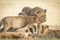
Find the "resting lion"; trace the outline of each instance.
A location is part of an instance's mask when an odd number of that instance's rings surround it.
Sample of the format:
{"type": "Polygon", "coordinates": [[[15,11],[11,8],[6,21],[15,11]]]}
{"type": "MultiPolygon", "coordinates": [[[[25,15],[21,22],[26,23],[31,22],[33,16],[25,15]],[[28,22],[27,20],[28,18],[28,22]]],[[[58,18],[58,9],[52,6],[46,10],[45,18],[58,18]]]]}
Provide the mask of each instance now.
{"type": "Polygon", "coordinates": [[[0,38],[20,38],[17,36],[17,32],[1,32],[0,34],[0,38]]]}
{"type": "Polygon", "coordinates": [[[47,25],[42,25],[42,29],[41,34],[44,36],[51,37],[55,37],[60,38],[60,30],[55,30],[49,29],[49,26],[47,25]]]}
{"type": "Polygon", "coordinates": [[[34,23],[35,24],[27,25],[26,27],[19,29],[18,29],[14,32],[1,32],[0,34],[0,38],[30,38],[34,37],[34,36],[36,33],[36,29],[37,25],[34,23]]]}

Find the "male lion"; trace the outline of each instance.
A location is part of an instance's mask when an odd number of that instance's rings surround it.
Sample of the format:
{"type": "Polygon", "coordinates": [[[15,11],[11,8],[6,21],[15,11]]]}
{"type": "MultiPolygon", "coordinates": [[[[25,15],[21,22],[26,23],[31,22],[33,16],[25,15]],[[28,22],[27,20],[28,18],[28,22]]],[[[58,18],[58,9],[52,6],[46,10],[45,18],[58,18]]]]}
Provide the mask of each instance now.
{"type": "MultiPolygon", "coordinates": [[[[42,10],[42,12],[38,10],[37,11],[37,15],[35,16],[23,16],[25,15],[21,16],[10,16],[3,18],[1,22],[0,21],[0,26],[3,24],[4,31],[6,31],[10,29],[11,28],[17,29],[20,28],[24,27],[28,24],[35,23],[42,23],[46,21],[46,10],[42,10]]],[[[24,14],[25,14],[25,13],[24,12],[24,14]]]]}

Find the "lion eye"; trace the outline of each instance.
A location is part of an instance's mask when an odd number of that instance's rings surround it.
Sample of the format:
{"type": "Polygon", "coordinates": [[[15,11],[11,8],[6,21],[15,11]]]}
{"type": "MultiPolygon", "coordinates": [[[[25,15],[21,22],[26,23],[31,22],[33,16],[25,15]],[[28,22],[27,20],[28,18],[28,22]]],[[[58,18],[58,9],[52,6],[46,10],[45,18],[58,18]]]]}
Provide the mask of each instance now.
{"type": "Polygon", "coordinates": [[[41,11],[37,11],[37,14],[41,13],[41,11]]]}
{"type": "Polygon", "coordinates": [[[24,31],[27,33],[28,31],[29,30],[24,31]]]}
{"type": "Polygon", "coordinates": [[[39,13],[38,11],[37,13],[39,13]]]}

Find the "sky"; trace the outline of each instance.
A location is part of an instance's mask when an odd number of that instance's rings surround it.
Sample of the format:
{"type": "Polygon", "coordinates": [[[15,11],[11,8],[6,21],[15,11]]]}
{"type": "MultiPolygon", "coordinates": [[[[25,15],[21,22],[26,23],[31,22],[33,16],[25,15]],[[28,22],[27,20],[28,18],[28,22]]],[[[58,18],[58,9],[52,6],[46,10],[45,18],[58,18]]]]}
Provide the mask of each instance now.
{"type": "Polygon", "coordinates": [[[1,19],[7,16],[17,16],[19,12],[20,13],[22,9],[22,8],[27,7],[31,7],[32,8],[36,7],[40,7],[47,10],[47,14],[46,12],[47,18],[45,24],[52,25],[56,25],[60,26],[60,0],[0,0],[0,20],[3,20],[1,19]]]}

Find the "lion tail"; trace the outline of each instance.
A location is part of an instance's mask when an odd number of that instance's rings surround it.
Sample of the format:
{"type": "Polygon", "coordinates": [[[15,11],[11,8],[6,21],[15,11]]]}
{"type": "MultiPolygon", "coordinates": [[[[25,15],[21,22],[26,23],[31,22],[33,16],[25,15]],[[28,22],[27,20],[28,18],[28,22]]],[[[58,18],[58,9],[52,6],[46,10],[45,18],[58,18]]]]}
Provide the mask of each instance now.
{"type": "Polygon", "coordinates": [[[0,28],[2,24],[2,21],[0,21],[0,28]]]}
{"type": "Polygon", "coordinates": [[[3,31],[3,20],[1,20],[0,23],[0,32],[3,31]]]}

